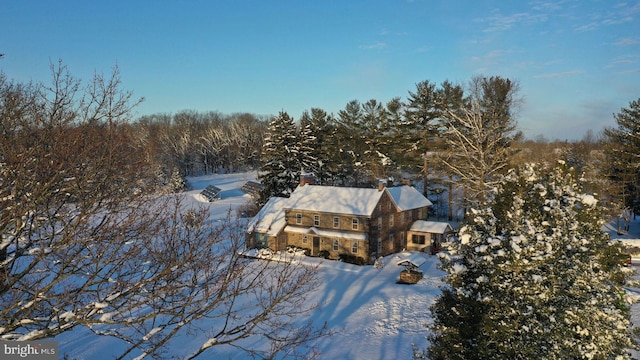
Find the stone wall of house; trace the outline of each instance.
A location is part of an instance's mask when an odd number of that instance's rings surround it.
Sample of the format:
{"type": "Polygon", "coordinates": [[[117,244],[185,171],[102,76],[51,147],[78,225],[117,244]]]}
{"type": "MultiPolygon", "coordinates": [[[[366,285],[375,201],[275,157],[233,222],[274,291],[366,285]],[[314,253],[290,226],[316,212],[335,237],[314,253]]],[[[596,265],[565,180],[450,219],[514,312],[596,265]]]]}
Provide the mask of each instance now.
{"type": "Polygon", "coordinates": [[[289,246],[293,246],[304,249],[308,249],[311,256],[319,256],[321,252],[325,251],[328,252],[330,259],[339,259],[340,254],[349,254],[361,257],[368,261],[368,247],[366,241],[362,240],[357,240],[345,238],[320,236],[312,234],[306,234],[291,232],[286,234],[287,236],[289,246]],[[319,238],[319,247],[314,247],[314,238],[319,238]],[[357,251],[353,253],[353,247],[354,241],[357,241],[357,251]],[[334,246],[334,243],[337,239],[337,250],[334,246]]]}
{"type": "Polygon", "coordinates": [[[371,223],[371,239],[370,243],[371,249],[371,255],[374,257],[385,256],[394,253],[399,252],[408,247],[406,233],[415,220],[425,220],[428,215],[428,208],[426,207],[404,211],[398,211],[389,195],[386,192],[382,197],[372,216],[371,223]],[[378,239],[380,239],[380,252],[378,252],[378,239]]]}
{"type": "Polygon", "coordinates": [[[305,242],[302,233],[287,233],[287,245],[302,248],[309,249],[313,256],[318,256],[313,252],[328,251],[331,259],[338,258],[340,253],[357,255],[365,259],[369,262],[380,256],[384,256],[401,251],[408,247],[407,240],[407,232],[415,220],[425,220],[428,214],[427,207],[402,212],[398,211],[390,195],[385,192],[374,210],[371,218],[345,214],[324,213],[292,209],[286,210],[286,220],[288,225],[309,228],[313,227],[327,230],[349,232],[364,234],[367,240],[359,241],[357,254],[351,251],[352,245],[349,239],[339,238],[339,249],[334,251],[333,244],[334,239],[329,237],[320,237],[320,246],[314,249],[313,244],[313,235],[309,234],[305,242]]]}
{"type": "Polygon", "coordinates": [[[313,227],[333,230],[348,231],[367,232],[367,217],[341,214],[325,213],[292,209],[290,210],[286,210],[286,219],[288,225],[307,227],[313,227]],[[354,226],[354,218],[357,222],[357,227],[354,226]]]}

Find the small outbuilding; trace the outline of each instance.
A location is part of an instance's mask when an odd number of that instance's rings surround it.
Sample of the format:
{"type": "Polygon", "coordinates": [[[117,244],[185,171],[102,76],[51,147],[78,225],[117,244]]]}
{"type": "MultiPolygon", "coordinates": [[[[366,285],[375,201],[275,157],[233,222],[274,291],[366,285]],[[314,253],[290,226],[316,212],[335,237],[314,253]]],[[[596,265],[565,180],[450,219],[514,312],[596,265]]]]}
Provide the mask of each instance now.
{"type": "Polygon", "coordinates": [[[413,223],[411,227],[407,232],[407,250],[411,250],[435,253],[439,251],[441,244],[445,239],[445,234],[453,230],[450,224],[445,222],[418,220],[413,223]]]}

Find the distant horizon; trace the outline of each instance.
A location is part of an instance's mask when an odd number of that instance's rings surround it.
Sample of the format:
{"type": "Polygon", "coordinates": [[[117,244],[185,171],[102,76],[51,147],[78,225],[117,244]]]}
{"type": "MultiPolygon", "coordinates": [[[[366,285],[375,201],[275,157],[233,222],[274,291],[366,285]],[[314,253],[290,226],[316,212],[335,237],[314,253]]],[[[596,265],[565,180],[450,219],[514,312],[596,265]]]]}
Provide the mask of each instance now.
{"type": "Polygon", "coordinates": [[[389,0],[303,3],[291,0],[269,3],[256,1],[218,2],[199,0],[187,3],[152,1],[89,3],[78,0],[59,2],[35,1],[6,3],[0,31],[12,35],[0,43],[0,71],[16,81],[50,83],[49,65],[61,59],[73,75],[86,81],[96,72],[107,74],[118,64],[123,88],[146,100],[136,108],[136,116],[177,113],[187,109],[199,112],[246,113],[269,117],[283,110],[298,121],[303,111],[316,107],[336,115],[350,100],[387,102],[396,96],[404,100],[420,81],[465,83],[475,76],[501,76],[518,82],[524,102],[516,118],[519,128],[529,140],[542,135],[548,140],[580,140],[590,129],[596,136],[606,127],[615,126],[613,115],[640,97],[640,1],[616,2],[566,0],[521,2],[498,0],[487,2],[459,1],[389,0]]]}

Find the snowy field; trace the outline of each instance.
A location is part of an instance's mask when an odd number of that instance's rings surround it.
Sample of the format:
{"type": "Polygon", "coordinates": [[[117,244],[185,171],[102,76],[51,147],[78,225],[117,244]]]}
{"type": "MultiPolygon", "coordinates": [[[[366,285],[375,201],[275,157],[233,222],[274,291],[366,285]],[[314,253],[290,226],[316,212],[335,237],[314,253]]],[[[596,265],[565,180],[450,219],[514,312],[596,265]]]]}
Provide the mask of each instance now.
{"type": "MultiPolygon", "coordinates": [[[[385,266],[380,269],[370,266],[358,266],[324,259],[305,257],[301,261],[319,265],[319,273],[322,283],[307,301],[321,305],[311,316],[318,326],[326,321],[330,328],[338,332],[332,337],[320,341],[321,359],[410,359],[412,355],[412,343],[423,349],[428,345],[427,328],[431,323],[429,308],[439,294],[443,272],[437,269],[438,261],[436,257],[414,252],[407,252],[389,256],[384,259],[385,266]],[[425,277],[416,285],[397,284],[401,268],[396,263],[409,257],[420,265],[425,277]]],[[[187,179],[192,189],[183,194],[185,207],[206,206],[214,220],[226,217],[228,211],[247,203],[250,198],[239,189],[247,180],[255,180],[256,173],[213,175],[187,179]],[[198,193],[208,185],[214,185],[222,189],[221,200],[211,203],[206,202],[198,193]]],[[[56,337],[61,355],[67,355],[71,359],[112,359],[122,347],[116,339],[96,336],[79,326],[74,330],[56,337]]],[[[170,346],[171,352],[179,357],[191,353],[206,337],[203,333],[178,337],[170,346]]],[[[246,359],[247,355],[229,346],[220,346],[211,349],[201,355],[201,359],[246,359]]],[[[629,234],[622,236],[625,242],[640,245],[640,218],[632,223],[629,234]]],[[[636,325],[640,325],[640,306],[636,305],[632,309],[632,319],[636,325]]],[[[629,288],[629,294],[640,294],[640,290],[629,288]]],[[[612,237],[619,237],[612,228],[612,237]]],[[[633,260],[640,265],[640,257],[633,260]]]]}

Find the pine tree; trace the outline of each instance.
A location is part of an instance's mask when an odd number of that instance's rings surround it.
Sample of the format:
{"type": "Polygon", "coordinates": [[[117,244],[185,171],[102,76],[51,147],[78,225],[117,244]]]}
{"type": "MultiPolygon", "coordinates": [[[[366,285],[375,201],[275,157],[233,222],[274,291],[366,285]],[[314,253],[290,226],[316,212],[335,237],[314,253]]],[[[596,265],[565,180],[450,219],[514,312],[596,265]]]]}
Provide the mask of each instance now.
{"type": "Polygon", "coordinates": [[[636,213],[640,213],[640,98],[630,103],[629,108],[624,108],[617,114],[613,114],[618,127],[605,129],[604,134],[607,141],[606,151],[608,168],[604,171],[609,174],[611,179],[617,184],[618,191],[615,195],[619,200],[620,206],[632,208],[636,213]]]}
{"type": "Polygon", "coordinates": [[[261,158],[261,163],[259,179],[264,187],[260,202],[265,203],[271,196],[277,196],[288,197],[296,187],[299,181],[300,171],[299,152],[296,132],[297,130],[292,118],[285,112],[281,112],[269,123],[264,140],[261,158]]]}
{"type": "Polygon", "coordinates": [[[300,159],[302,167],[305,171],[314,173],[319,184],[328,184],[332,182],[331,165],[331,150],[333,128],[331,119],[324,110],[317,108],[312,108],[310,113],[305,111],[302,115],[300,121],[300,136],[299,140],[300,146],[300,159]]]}
{"type": "Polygon", "coordinates": [[[429,167],[428,150],[434,151],[434,144],[437,139],[438,129],[438,121],[442,114],[441,110],[438,107],[438,96],[436,88],[436,84],[426,80],[416,84],[416,92],[409,92],[405,117],[404,127],[407,129],[407,140],[411,145],[412,163],[419,164],[422,168],[423,185],[423,195],[428,196],[428,181],[429,167]]]}
{"type": "Polygon", "coordinates": [[[169,180],[168,187],[168,191],[176,193],[181,192],[186,189],[187,185],[186,181],[179,168],[175,167],[176,168],[173,168],[171,177],[169,180]]]}
{"type": "Polygon", "coordinates": [[[336,132],[336,143],[338,150],[336,154],[337,161],[335,162],[337,166],[335,171],[342,184],[351,185],[357,185],[362,181],[365,176],[363,165],[364,163],[363,154],[365,150],[365,141],[366,137],[363,133],[361,124],[363,116],[360,101],[353,100],[346,104],[345,109],[338,111],[338,120],[336,132]]]}
{"type": "Polygon", "coordinates": [[[551,169],[544,169],[531,165],[510,172],[499,185],[492,200],[481,210],[472,210],[465,225],[445,245],[450,252],[441,254],[442,267],[448,274],[442,295],[431,308],[434,323],[429,352],[430,359],[593,359],[630,358],[626,350],[635,347],[631,334],[628,309],[620,283],[623,278],[621,262],[611,261],[611,254],[619,254],[620,246],[613,245],[601,228],[603,221],[602,210],[593,196],[583,193],[581,184],[563,163],[551,169]]]}

